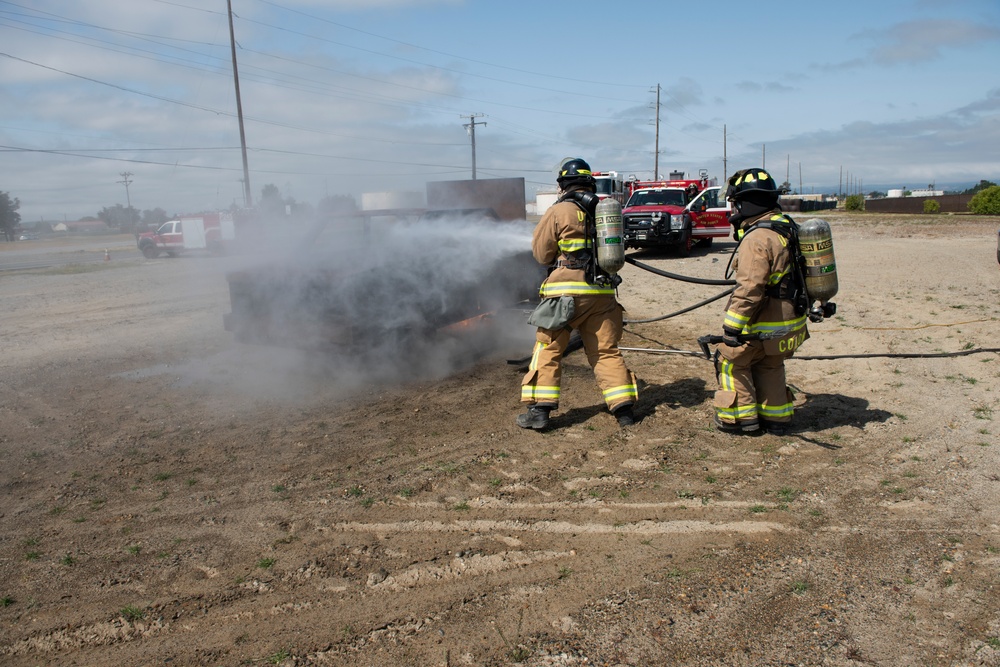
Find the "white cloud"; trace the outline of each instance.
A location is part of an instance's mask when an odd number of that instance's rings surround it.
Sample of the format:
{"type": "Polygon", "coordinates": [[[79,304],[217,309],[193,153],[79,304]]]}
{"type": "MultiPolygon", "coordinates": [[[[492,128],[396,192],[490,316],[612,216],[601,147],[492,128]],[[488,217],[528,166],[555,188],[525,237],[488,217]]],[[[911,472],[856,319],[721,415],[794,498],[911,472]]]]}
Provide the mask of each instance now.
{"type": "Polygon", "coordinates": [[[1000,92],[992,91],[987,98],[942,115],[911,120],[881,123],[856,121],[831,130],[821,130],[767,143],[769,155],[779,156],[792,155],[793,164],[801,161],[810,183],[835,184],[841,167],[860,174],[870,183],[928,182],[945,179],[952,181],[990,179],[1000,172],[1000,154],[984,150],[984,146],[1000,146],[1000,92]],[[872,162],[871,155],[879,156],[878,162],[872,162]]]}
{"type": "Polygon", "coordinates": [[[951,49],[962,50],[970,49],[980,45],[1000,42],[1000,26],[976,23],[969,21],[937,19],[922,19],[901,22],[884,29],[866,30],[851,36],[849,40],[868,45],[863,55],[835,63],[820,64],[816,67],[826,70],[847,70],[870,66],[889,67],[899,65],[914,65],[940,60],[946,51],[951,49]]]}

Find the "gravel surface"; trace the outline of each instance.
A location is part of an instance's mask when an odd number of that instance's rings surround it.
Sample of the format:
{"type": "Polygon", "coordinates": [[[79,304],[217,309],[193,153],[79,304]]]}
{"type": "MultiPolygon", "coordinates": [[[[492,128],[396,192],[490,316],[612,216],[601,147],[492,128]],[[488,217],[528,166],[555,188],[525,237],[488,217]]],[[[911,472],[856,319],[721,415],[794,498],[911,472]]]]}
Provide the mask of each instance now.
{"type": "MultiPolygon", "coordinates": [[[[734,438],[711,429],[712,365],[696,355],[626,351],[626,360],[642,381],[637,425],[623,430],[606,411],[582,353],[567,357],[562,406],[547,433],[515,427],[522,368],[505,360],[530,353],[530,335],[471,364],[411,363],[374,372],[353,358],[236,344],[221,325],[229,304],[225,273],[247,260],[196,255],[145,261],[125,240],[109,261],[0,273],[0,664],[7,665],[589,665],[1000,665],[1000,358],[996,351],[1000,277],[995,244],[1000,219],[959,216],[876,216],[823,212],[833,227],[840,282],[837,317],[810,327],[812,337],[787,366],[798,404],[793,435],[734,438]],[[917,358],[874,356],[906,353],[964,353],[917,358]]],[[[627,265],[620,293],[630,319],[654,318],[708,297],[722,289],[667,280],[627,265]]],[[[698,335],[721,332],[723,301],[676,318],[627,326],[624,347],[695,352],[698,335]]],[[[733,244],[719,241],[685,259],[642,252],[635,257],[670,272],[721,279],[733,244]]],[[[0,244],[0,262],[13,262],[24,244],[0,244]]]]}

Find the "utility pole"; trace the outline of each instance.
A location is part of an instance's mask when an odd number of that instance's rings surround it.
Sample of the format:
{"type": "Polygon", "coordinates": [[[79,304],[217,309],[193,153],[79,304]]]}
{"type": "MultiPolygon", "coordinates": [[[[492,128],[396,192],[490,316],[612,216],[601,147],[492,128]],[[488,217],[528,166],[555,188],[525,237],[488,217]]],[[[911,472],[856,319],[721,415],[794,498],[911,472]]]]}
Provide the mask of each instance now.
{"type": "Polygon", "coordinates": [[[800,186],[799,189],[799,195],[804,194],[803,189],[802,177],[802,173],[801,162],[798,163],[799,175],[800,186]]]}
{"type": "Polygon", "coordinates": [[[762,159],[761,168],[766,170],[766,161],[765,156],[766,144],[762,144],[762,159]]]}
{"type": "Polygon", "coordinates": [[[723,152],[723,181],[726,182],[728,181],[727,161],[727,127],[724,123],[723,152]]]}
{"type": "Polygon", "coordinates": [[[119,174],[123,180],[116,182],[120,184],[124,184],[126,190],[127,202],[127,214],[135,235],[138,236],[137,225],[135,220],[133,220],[132,214],[132,210],[130,201],[129,186],[132,181],[130,180],[131,172],[122,172],[119,174]]]}
{"type": "Polygon", "coordinates": [[[656,87],[655,126],[655,137],[654,160],[654,181],[659,180],[658,162],[659,154],[660,130],[660,97],[661,87],[659,83],[656,87]]]}
{"type": "Polygon", "coordinates": [[[476,125],[487,126],[486,121],[477,123],[475,118],[484,116],[481,112],[474,114],[470,114],[469,118],[470,122],[463,125],[467,130],[471,138],[472,160],[472,180],[477,180],[476,163],[476,152],[475,129],[476,125]]]}
{"type": "Polygon", "coordinates": [[[231,0],[227,0],[227,4],[230,36],[231,38],[231,51],[239,129],[241,143],[244,180],[243,178],[245,205],[248,207],[252,205],[251,187],[249,177],[248,160],[240,91],[237,65],[235,41],[231,0]]]}

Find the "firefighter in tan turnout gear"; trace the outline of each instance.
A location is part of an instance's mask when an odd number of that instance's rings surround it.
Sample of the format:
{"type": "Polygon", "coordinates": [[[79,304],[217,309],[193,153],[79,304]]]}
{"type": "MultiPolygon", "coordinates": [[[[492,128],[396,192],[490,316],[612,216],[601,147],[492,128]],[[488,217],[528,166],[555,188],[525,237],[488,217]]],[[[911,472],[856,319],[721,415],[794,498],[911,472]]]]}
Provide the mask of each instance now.
{"type": "Polygon", "coordinates": [[[626,366],[618,346],[623,330],[623,310],[615,296],[619,279],[602,271],[597,263],[595,254],[594,215],[598,200],[590,167],[583,159],[571,158],[563,161],[556,179],[562,196],[547,210],[534,230],[532,245],[533,255],[539,263],[550,266],[550,272],[540,288],[541,304],[527,321],[537,326],[536,340],[528,371],[522,382],[521,401],[529,405],[527,412],[519,415],[516,421],[519,427],[540,430],[549,426],[549,412],[558,408],[561,390],[561,360],[574,329],[579,331],[588,360],[594,371],[606,404],[621,426],[634,425],[633,406],[637,399],[636,379],[626,366]]]}
{"type": "Polygon", "coordinates": [[[731,219],[737,244],[731,270],[737,284],[728,303],[723,325],[724,344],[717,348],[715,363],[719,387],[714,396],[715,424],[720,431],[739,434],[752,434],[766,431],[780,435],[786,432],[793,413],[793,396],[786,384],[784,363],[808,337],[805,308],[801,305],[805,288],[796,265],[797,224],[778,206],[779,192],[772,177],[764,169],[755,168],[738,171],[729,181],[726,197],[733,203],[731,219]]]}

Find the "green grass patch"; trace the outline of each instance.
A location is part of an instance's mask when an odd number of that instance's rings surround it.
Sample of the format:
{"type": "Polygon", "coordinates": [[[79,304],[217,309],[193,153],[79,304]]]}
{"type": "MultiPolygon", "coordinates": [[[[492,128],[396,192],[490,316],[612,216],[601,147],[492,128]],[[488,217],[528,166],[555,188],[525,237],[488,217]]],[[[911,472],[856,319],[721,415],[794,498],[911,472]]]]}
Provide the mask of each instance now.
{"type": "Polygon", "coordinates": [[[120,615],[128,621],[133,622],[139,621],[143,619],[145,614],[141,608],[132,605],[128,605],[120,610],[120,615]]]}
{"type": "Polygon", "coordinates": [[[786,502],[791,502],[799,495],[799,491],[796,490],[789,487],[782,487],[777,494],[779,498],[786,502]]]}
{"type": "Polygon", "coordinates": [[[287,649],[282,649],[264,659],[268,664],[279,665],[283,663],[291,657],[291,653],[287,649]]]}

